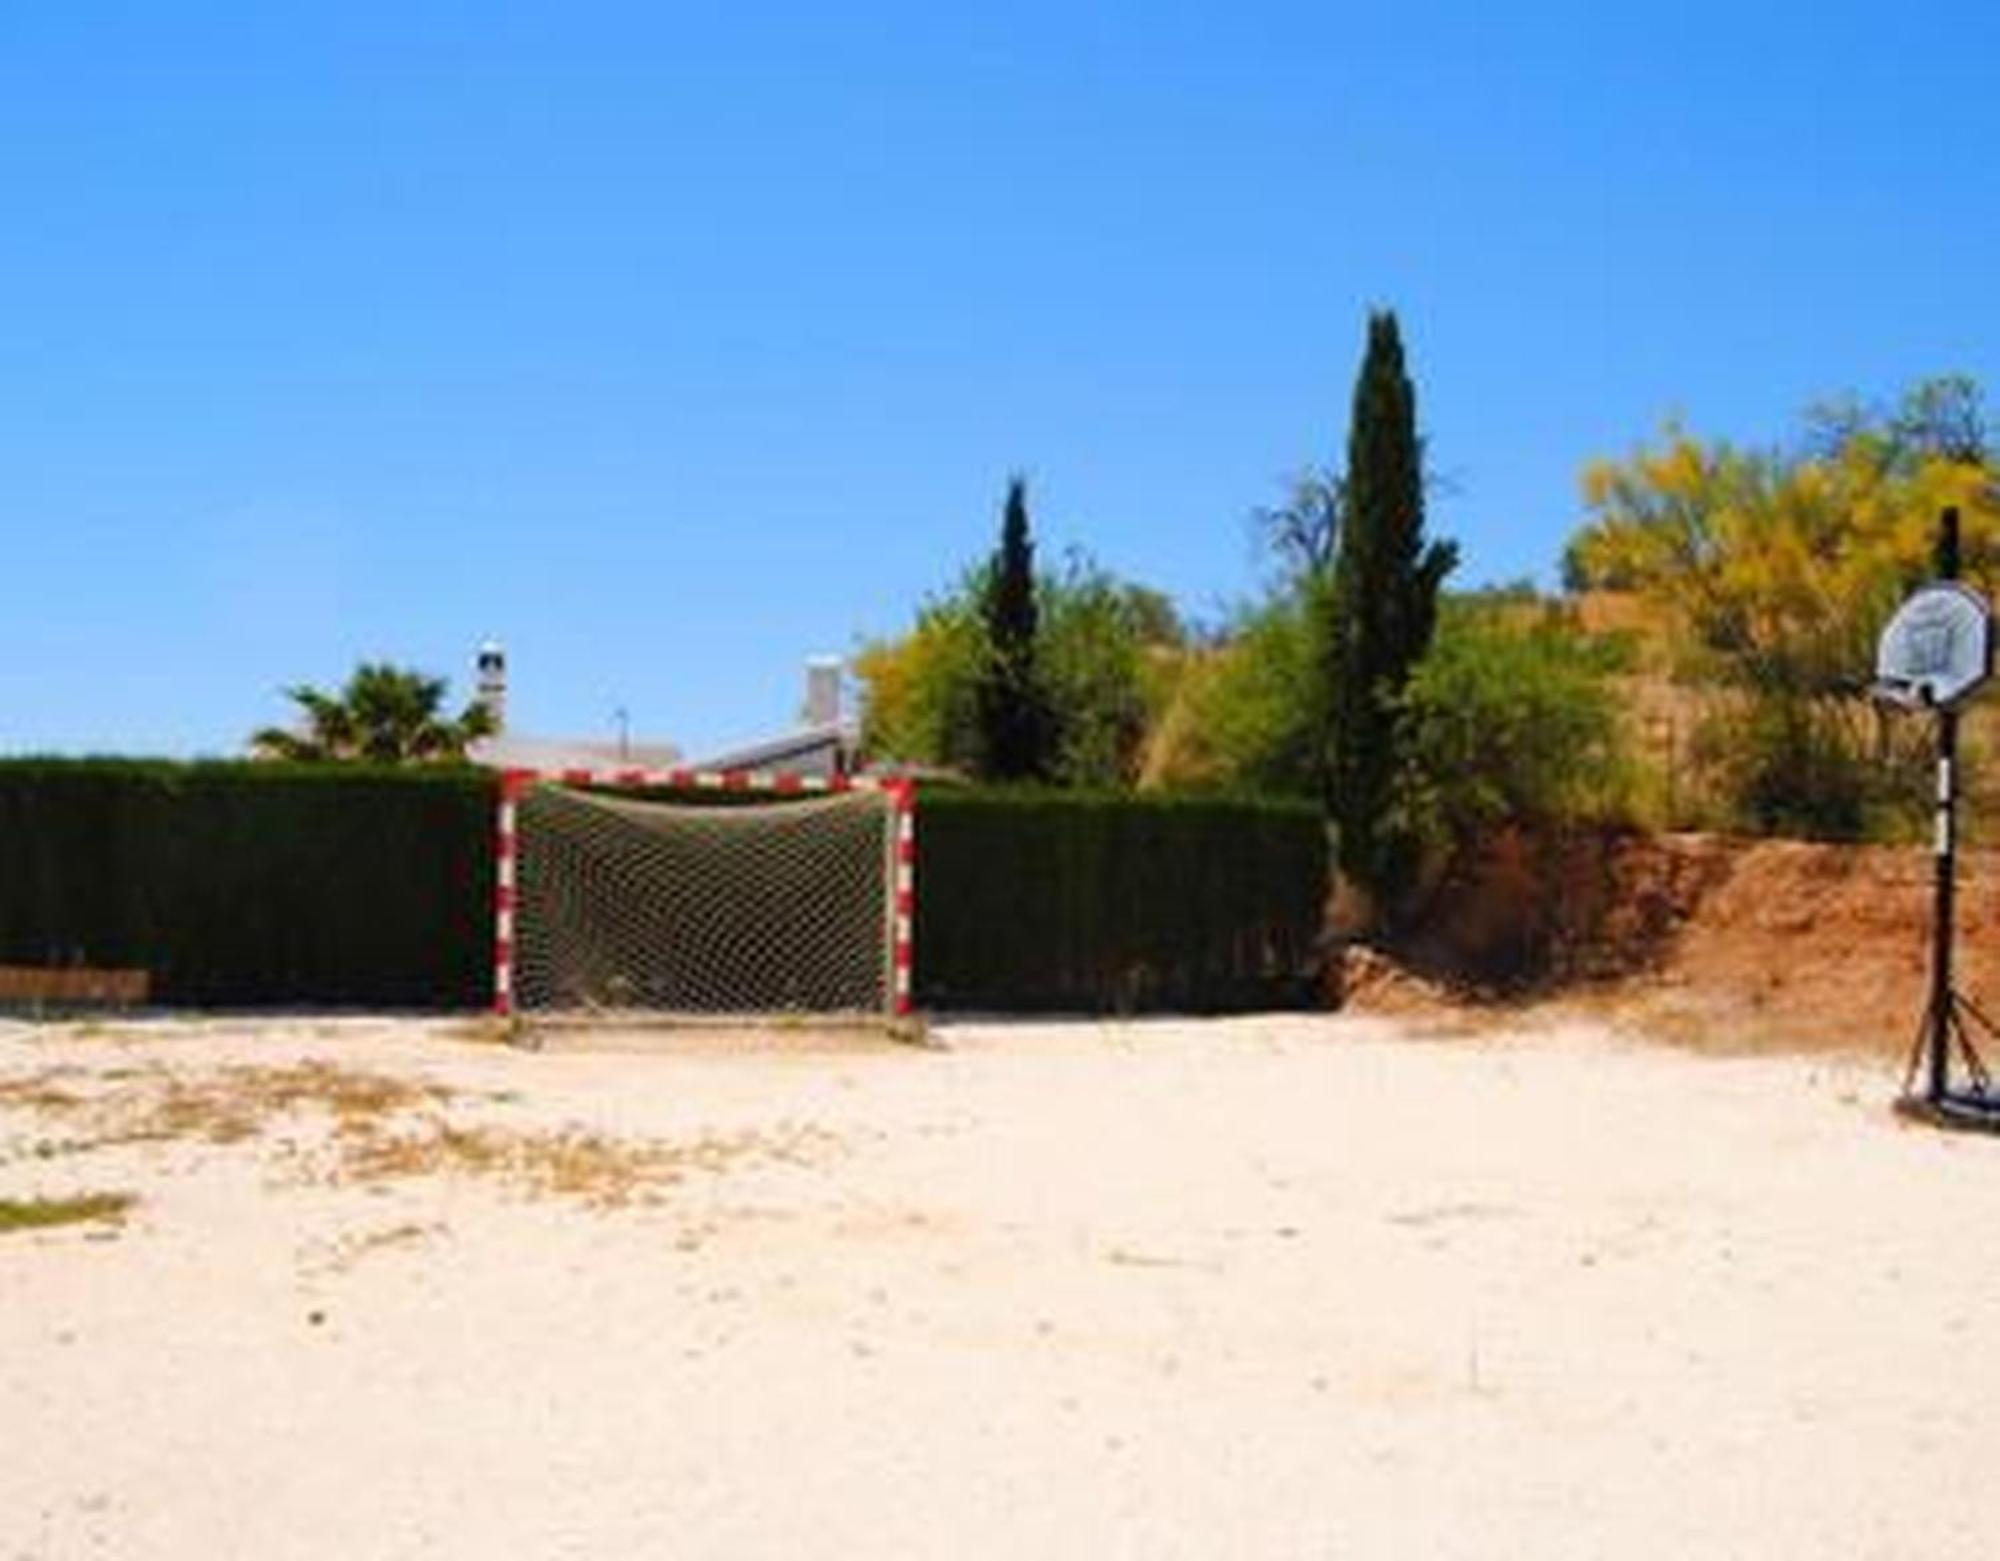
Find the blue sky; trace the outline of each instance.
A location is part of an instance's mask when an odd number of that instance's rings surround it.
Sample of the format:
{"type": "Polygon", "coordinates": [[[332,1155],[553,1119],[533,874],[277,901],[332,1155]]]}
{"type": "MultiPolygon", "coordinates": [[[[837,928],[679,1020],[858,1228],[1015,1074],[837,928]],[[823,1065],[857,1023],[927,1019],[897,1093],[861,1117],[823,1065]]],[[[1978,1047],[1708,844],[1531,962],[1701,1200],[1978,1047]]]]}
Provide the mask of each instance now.
{"type": "Polygon", "coordinates": [[[1304,462],[1337,457],[1367,307],[1400,310],[1435,466],[1451,480],[1432,521],[1463,544],[1466,583],[1553,572],[1585,458],[1625,450],[1670,415],[1747,441],[1780,437],[1804,402],[1841,389],[1886,397],[1918,375],[1961,369],[2000,389],[2000,114],[1988,78],[2000,31],[1992,5],[1079,5],[473,2],[11,4],[0,15],[0,513],[9,585],[0,622],[0,750],[224,752],[285,711],[281,684],[337,681],[364,655],[468,677],[472,647],[490,633],[510,647],[518,725],[544,733],[608,733],[621,706],[637,731],[703,747],[783,725],[797,705],[802,657],[904,625],[915,603],[991,544],[1006,474],[1027,472],[1044,550],[1075,544],[1211,616],[1258,585],[1245,517],[1304,462]]]}

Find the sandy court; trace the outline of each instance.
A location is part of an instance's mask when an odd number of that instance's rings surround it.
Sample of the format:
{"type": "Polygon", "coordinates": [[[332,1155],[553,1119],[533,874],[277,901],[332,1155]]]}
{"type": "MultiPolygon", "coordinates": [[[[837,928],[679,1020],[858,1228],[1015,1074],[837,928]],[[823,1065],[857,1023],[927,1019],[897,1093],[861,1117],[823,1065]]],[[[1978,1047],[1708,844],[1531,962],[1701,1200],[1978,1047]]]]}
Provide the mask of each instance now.
{"type": "Polygon", "coordinates": [[[127,1190],[139,1198],[123,1223],[0,1233],[0,1557],[541,1557],[1988,1556],[1977,1499],[2000,1438],[2000,1268],[1983,1241],[2000,1208],[2000,1143],[1906,1128],[1887,1112],[1894,1072],[1875,1062],[1698,1056],[1577,1027],[1421,1040],[1383,1021],[1289,1016],[1224,1021],[945,1026],[946,1049],[700,1045],[523,1052],[472,1042],[454,1025],[380,1021],[0,1029],[0,1198],[127,1190]]]}

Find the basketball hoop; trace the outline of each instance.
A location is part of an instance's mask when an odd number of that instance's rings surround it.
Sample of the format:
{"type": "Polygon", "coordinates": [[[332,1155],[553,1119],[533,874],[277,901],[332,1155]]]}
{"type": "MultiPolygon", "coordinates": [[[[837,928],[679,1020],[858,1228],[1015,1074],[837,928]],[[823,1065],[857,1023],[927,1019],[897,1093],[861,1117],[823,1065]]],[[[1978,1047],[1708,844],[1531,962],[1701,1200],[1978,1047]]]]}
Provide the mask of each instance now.
{"type": "Polygon", "coordinates": [[[2000,1095],[1972,1037],[1975,1028],[1991,1039],[2000,1033],[1984,1012],[1955,987],[1953,976],[1958,726],[1960,706],[1991,677],[1994,657],[1991,608],[1985,598],[1958,581],[1959,515],[1954,507],[1941,515],[1938,543],[1939,579],[1917,589],[1894,613],[1878,642],[1875,695],[1886,704],[1936,714],[1938,741],[1934,844],[1934,899],[1930,991],[1905,1075],[1900,1108],[1938,1124],[2000,1131],[2000,1095]]]}

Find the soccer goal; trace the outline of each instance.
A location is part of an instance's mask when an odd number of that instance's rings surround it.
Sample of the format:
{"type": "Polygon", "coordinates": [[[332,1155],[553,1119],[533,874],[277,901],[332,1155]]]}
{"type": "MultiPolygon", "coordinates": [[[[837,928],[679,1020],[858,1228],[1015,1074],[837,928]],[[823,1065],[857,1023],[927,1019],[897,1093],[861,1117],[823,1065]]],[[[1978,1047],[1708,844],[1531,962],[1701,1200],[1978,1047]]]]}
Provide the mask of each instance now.
{"type": "Polygon", "coordinates": [[[494,1006],[498,1015],[745,1017],[812,1014],[898,1018],[910,1012],[915,841],[912,789],[904,782],[845,778],[621,771],[611,775],[570,771],[557,778],[512,771],[503,780],[498,823],[494,1006]]]}

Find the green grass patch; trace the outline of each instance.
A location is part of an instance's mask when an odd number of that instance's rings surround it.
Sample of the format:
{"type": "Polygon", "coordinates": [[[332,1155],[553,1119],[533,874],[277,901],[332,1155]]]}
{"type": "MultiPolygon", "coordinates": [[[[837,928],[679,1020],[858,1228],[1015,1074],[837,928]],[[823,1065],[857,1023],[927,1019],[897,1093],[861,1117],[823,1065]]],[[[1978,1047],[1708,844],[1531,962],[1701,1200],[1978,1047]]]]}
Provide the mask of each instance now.
{"type": "Polygon", "coordinates": [[[0,1199],[0,1233],[56,1227],[70,1224],[119,1221],[138,1200],[130,1193],[93,1193],[64,1198],[0,1199]]]}

